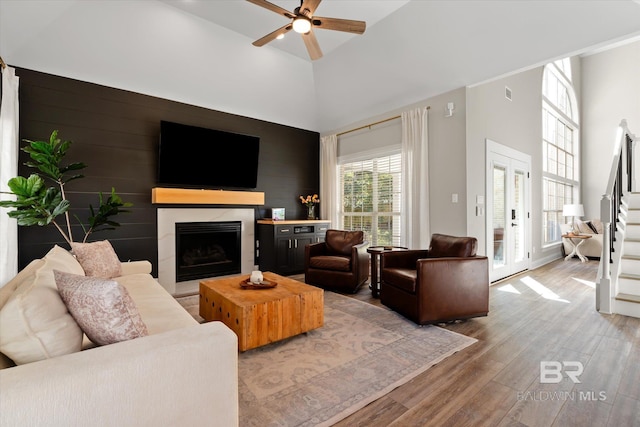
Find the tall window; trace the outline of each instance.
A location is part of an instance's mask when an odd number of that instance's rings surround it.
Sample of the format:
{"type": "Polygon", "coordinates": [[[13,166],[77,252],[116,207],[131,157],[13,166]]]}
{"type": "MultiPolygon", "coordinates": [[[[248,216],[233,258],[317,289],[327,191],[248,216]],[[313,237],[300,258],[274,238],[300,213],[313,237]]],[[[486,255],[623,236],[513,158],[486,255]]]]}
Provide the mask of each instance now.
{"type": "Polygon", "coordinates": [[[341,164],[339,170],[342,206],[340,213],[345,230],[362,230],[372,246],[381,245],[399,245],[400,239],[401,191],[400,152],[371,159],[341,164]]]}
{"type": "Polygon", "coordinates": [[[543,170],[543,244],[550,244],[561,240],[560,225],[565,222],[562,214],[563,204],[571,204],[578,199],[579,185],[579,147],[576,98],[571,81],[571,70],[569,58],[545,65],[543,79],[542,128],[543,170]]]}

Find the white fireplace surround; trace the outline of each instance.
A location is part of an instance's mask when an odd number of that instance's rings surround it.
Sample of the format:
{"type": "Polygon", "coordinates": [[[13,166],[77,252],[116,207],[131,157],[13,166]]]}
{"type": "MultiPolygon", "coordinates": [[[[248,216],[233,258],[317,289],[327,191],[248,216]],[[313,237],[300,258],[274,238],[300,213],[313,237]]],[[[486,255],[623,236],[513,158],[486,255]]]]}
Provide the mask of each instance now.
{"type": "Polygon", "coordinates": [[[198,293],[200,279],[176,283],[175,236],[175,224],[182,222],[208,222],[241,221],[241,274],[249,274],[254,268],[255,216],[254,209],[230,208],[157,208],[158,238],[158,281],[171,295],[182,295],[198,293]]]}

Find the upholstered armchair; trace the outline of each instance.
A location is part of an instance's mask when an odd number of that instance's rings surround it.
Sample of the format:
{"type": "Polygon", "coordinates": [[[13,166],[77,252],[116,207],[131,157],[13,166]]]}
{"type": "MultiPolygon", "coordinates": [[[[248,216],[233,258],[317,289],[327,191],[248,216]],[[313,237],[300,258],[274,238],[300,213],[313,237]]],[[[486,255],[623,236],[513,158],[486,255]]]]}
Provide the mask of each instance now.
{"type": "Polygon", "coordinates": [[[381,274],[380,297],[383,304],[418,324],[430,324],[488,315],[489,295],[488,260],[486,256],[476,256],[477,239],[470,237],[456,237],[438,234],[433,234],[429,250],[411,250],[399,252],[389,252],[381,254],[381,274]]]}
{"type": "Polygon", "coordinates": [[[331,290],[348,293],[356,293],[361,285],[366,282],[369,276],[369,257],[367,252],[368,242],[364,241],[364,233],[360,231],[349,231],[328,229],[323,242],[306,245],[305,250],[305,283],[331,290]]]}

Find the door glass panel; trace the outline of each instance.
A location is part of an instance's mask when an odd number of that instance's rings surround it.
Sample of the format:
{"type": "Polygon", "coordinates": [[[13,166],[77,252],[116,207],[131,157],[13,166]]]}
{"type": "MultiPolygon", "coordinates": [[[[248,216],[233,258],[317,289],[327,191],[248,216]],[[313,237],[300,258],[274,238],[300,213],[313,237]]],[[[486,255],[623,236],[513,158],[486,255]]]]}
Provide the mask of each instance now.
{"type": "Polygon", "coordinates": [[[514,175],[514,205],[515,219],[512,223],[512,229],[514,241],[514,261],[517,262],[522,261],[525,257],[525,241],[524,237],[525,211],[524,195],[525,191],[525,181],[524,172],[520,171],[516,171],[514,175]]]}
{"type": "Polygon", "coordinates": [[[504,242],[506,203],[506,169],[501,166],[494,165],[493,172],[493,216],[492,220],[493,224],[493,264],[494,268],[505,265],[505,242],[504,242]]]}

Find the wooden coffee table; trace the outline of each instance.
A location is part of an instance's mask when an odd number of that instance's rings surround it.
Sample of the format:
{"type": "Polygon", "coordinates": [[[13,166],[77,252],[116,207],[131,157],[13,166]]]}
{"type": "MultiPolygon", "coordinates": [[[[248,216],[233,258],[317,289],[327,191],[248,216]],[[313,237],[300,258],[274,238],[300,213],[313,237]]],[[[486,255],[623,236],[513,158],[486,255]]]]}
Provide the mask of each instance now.
{"type": "Polygon", "coordinates": [[[324,290],[269,272],[263,272],[264,280],[278,282],[278,287],[266,289],[243,289],[239,283],[248,278],[249,274],[225,278],[200,281],[200,299],[199,314],[207,321],[222,321],[238,335],[238,349],[244,351],[297,335],[322,326],[324,317],[323,308],[324,290]]]}

